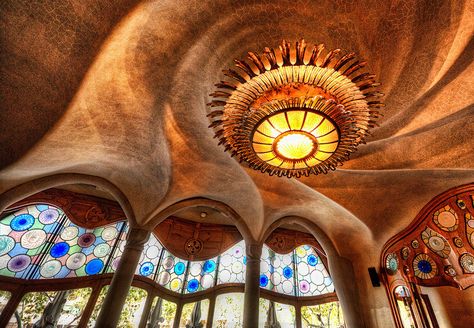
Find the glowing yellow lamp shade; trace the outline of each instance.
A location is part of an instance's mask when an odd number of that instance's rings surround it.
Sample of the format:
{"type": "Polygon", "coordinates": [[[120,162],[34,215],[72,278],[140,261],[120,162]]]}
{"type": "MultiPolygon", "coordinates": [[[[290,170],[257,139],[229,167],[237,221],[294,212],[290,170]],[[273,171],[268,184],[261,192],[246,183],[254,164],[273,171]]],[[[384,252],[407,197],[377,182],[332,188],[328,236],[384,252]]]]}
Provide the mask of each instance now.
{"type": "Polygon", "coordinates": [[[275,151],[283,157],[287,159],[294,160],[300,160],[305,158],[311,154],[315,150],[315,145],[312,138],[305,134],[301,132],[290,132],[280,136],[279,140],[275,140],[274,144],[275,151]]]}
{"type": "Polygon", "coordinates": [[[303,169],[322,162],[331,156],[337,149],[339,142],[339,134],[336,127],[330,119],[323,114],[315,111],[300,109],[292,109],[278,112],[267,117],[258,124],[254,132],[252,141],[253,149],[258,157],[263,161],[278,167],[294,169],[303,169]]]}

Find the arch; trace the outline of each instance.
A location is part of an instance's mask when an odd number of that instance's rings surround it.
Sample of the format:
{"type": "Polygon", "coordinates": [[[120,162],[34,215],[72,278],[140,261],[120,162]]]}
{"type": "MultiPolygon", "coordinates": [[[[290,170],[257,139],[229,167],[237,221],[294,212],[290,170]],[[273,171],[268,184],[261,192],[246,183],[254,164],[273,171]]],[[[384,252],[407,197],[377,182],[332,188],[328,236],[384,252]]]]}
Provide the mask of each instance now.
{"type": "Polygon", "coordinates": [[[327,256],[329,271],[335,287],[339,301],[342,307],[346,323],[350,327],[365,327],[364,319],[359,307],[357,286],[353,282],[356,280],[354,270],[350,260],[340,255],[336,248],[326,233],[313,222],[306,218],[299,216],[285,216],[278,219],[271,224],[264,233],[260,241],[263,243],[273,231],[284,223],[294,223],[304,228],[314,236],[321,245],[327,256]]]}
{"type": "Polygon", "coordinates": [[[228,205],[222,202],[204,197],[194,197],[182,200],[168,206],[160,212],[152,217],[146,227],[151,230],[155,228],[159,223],[183,209],[191,207],[198,207],[200,206],[209,207],[219,211],[231,219],[243,237],[247,245],[252,245],[257,243],[245,222],[237,212],[228,205]]]}
{"type": "Polygon", "coordinates": [[[278,219],[271,224],[266,230],[263,234],[260,240],[261,244],[265,242],[273,231],[285,223],[293,223],[305,228],[308,232],[312,234],[321,245],[321,246],[328,257],[333,255],[339,256],[339,252],[337,250],[334,246],[332,242],[323,230],[318,227],[315,223],[303,217],[299,216],[285,216],[278,219]]]}
{"type": "Polygon", "coordinates": [[[123,210],[129,223],[132,227],[136,225],[135,215],[132,206],[123,192],[115,185],[106,179],[104,178],[90,175],[74,173],[64,173],[39,178],[18,185],[4,192],[0,196],[0,213],[15,203],[22,200],[27,197],[44,190],[55,187],[71,184],[78,184],[80,183],[93,185],[102,188],[111,194],[119,204],[123,210]]]}

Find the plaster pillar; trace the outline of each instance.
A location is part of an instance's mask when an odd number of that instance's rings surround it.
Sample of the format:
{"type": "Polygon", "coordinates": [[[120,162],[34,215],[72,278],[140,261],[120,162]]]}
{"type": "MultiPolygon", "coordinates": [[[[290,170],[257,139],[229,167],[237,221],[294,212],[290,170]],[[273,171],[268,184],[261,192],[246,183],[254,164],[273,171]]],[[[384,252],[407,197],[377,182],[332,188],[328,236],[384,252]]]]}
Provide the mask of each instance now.
{"type": "Polygon", "coordinates": [[[359,294],[357,288],[354,270],[350,261],[333,253],[328,258],[329,269],[344,316],[345,323],[348,328],[364,327],[368,326],[364,323],[364,319],[360,307],[359,294]]]}
{"type": "Polygon", "coordinates": [[[100,311],[95,327],[106,328],[113,328],[117,326],[123,306],[127,296],[141,255],[143,251],[145,242],[147,241],[150,235],[150,232],[142,229],[132,228],[128,235],[124,251],[117,269],[115,272],[106,296],[100,311]]]}
{"type": "Polygon", "coordinates": [[[245,328],[253,328],[258,327],[259,315],[260,282],[260,261],[262,249],[262,245],[251,244],[246,246],[246,271],[245,286],[244,303],[243,326],[245,328]]]}

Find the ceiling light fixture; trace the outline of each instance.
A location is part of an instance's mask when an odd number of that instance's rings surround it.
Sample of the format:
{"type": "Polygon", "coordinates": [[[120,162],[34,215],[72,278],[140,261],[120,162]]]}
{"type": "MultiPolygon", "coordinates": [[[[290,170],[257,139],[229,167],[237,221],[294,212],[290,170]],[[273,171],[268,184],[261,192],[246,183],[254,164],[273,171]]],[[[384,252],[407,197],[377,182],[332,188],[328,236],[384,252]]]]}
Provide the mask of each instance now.
{"type": "Polygon", "coordinates": [[[379,116],[378,108],[385,106],[377,99],[383,95],[378,90],[379,83],[375,82],[375,75],[360,70],[367,64],[356,59],[354,52],[342,55],[339,48],[325,53],[323,44],[308,47],[303,39],[293,47],[284,40],[278,49],[265,48],[263,54],[248,53],[248,61],[235,60],[236,69],[228,69],[223,72],[234,81],[222,81],[215,86],[220,89],[212,94],[211,111],[208,115],[211,120],[210,127],[215,129],[215,135],[231,154],[255,169],[274,175],[289,177],[325,173],[348,160],[350,155],[365,138],[379,116]]]}

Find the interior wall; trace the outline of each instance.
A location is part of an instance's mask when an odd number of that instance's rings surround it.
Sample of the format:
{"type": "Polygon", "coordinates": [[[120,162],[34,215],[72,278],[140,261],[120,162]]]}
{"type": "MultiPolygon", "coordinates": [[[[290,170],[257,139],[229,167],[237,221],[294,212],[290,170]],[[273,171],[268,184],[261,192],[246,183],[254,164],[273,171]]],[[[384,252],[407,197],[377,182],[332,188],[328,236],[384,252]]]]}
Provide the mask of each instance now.
{"type": "Polygon", "coordinates": [[[445,286],[441,287],[422,287],[422,292],[428,295],[440,327],[453,328],[465,328],[471,326],[474,322],[474,288],[472,287],[465,290],[460,290],[453,287],[445,286]]]}

